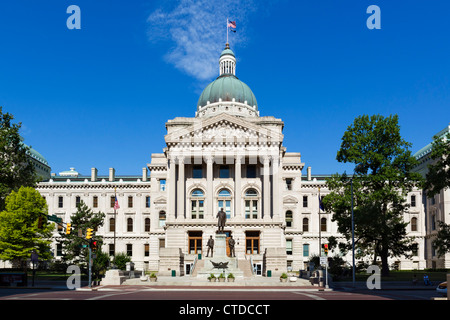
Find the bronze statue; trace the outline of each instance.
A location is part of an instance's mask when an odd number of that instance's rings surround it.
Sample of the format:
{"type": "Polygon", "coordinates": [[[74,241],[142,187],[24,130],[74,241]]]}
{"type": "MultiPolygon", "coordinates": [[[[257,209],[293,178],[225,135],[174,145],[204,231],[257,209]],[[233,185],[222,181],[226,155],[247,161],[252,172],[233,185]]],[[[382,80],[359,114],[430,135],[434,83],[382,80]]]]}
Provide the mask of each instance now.
{"type": "Polygon", "coordinates": [[[235,257],[235,241],[232,236],[231,236],[228,242],[230,250],[230,255],[231,257],[235,257]]]}
{"type": "Polygon", "coordinates": [[[210,256],[209,255],[210,249],[211,251],[211,257],[213,257],[214,240],[213,239],[211,235],[210,238],[207,243],[207,248],[208,246],[206,257],[210,256]]]}
{"type": "Polygon", "coordinates": [[[217,215],[218,221],[218,231],[223,233],[225,224],[227,219],[226,217],[226,213],[223,210],[223,208],[221,208],[217,215]]]}

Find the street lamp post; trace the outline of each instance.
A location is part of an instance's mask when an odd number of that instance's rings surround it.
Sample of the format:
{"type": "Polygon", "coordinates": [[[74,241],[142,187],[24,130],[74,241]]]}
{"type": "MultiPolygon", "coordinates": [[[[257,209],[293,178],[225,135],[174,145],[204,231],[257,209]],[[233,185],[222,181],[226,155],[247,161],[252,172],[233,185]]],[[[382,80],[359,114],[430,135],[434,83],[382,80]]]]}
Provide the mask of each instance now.
{"type": "Polygon", "coordinates": [[[353,210],[354,206],[353,193],[353,176],[351,179],[351,214],[352,234],[352,277],[353,287],[355,287],[355,251],[354,232],[354,214],[353,210]]]}

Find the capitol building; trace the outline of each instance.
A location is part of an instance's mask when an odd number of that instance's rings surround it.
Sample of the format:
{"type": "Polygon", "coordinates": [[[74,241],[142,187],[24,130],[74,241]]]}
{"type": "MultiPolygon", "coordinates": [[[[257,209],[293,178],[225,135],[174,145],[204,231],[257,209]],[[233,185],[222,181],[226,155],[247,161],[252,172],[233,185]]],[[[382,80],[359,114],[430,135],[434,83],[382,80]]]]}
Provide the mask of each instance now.
{"type": "MultiPolygon", "coordinates": [[[[59,217],[68,222],[82,200],[95,212],[100,211],[106,214],[104,224],[95,233],[103,237],[103,251],[110,254],[125,253],[130,256],[137,270],[156,271],[160,274],[193,275],[206,254],[208,239],[217,233],[217,213],[222,207],[228,217],[224,230],[227,238],[234,237],[236,261],[244,276],[277,275],[289,271],[305,270],[312,256],[320,254],[320,246],[331,236],[344,240],[330,214],[319,210],[319,196],[327,196],[326,176],[314,175],[310,166],[305,166],[298,151],[287,150],[283,143],[283,120],[272,116],[260,116],[258,102],[250,87],[236,76],[236,58],[228,43],[218,59],[219,76],[204,89],[199,98],[194,117],[177,117],[166,122],[165,148],[158,153],[152,153],[147,165],[138,176],[117,176],[115,168],[109,168],[109,176],[99,176],[94,166],[89,175],[80,175],[75,168],[51,176],[36,187],[48,203],[48,213],[59,217]],[[115,194],[121,208],[114,210],[115,194]]],[[[437,257],[431,244],[437,230],[432,230],[433,221],[441,220],[449,223],[449,191],[442,191],[433,202],[425,197],[422,190],[416,190],[407,195],[411,208],[404,215],[409,236],[414,238],[417,250],[412,258],[396,257],[390,259],[390,264],[402,269],[450,268],[450,256],[437,257]]],[[[53,248],[55,259],[61,257],[63,250],[58,241],[59,233],[55,230],[53,248]]],[[[416,156],[422,160],[422,167],[428,162],[426,148],[416,156]]],[[[344,259],[351,263],[350,252],[344,259]]]]}

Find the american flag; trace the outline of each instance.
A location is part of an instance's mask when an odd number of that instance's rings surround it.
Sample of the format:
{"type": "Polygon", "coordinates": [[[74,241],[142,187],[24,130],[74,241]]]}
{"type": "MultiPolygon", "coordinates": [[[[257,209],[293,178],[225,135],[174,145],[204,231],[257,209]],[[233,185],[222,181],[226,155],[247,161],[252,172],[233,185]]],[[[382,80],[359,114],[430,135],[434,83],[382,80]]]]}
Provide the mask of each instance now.
{"type": "Polygon", "coordinates": [[[235,29],[236,29],[236,22],[234,21],[229,21],[228,26],[229,27],[235,29]]]}
{"type": "Polygon", "coordinates": [[[120,208],[117,198],[117,196],[115,196],[115,200],[114,209],[119,209],[120,208]]]}

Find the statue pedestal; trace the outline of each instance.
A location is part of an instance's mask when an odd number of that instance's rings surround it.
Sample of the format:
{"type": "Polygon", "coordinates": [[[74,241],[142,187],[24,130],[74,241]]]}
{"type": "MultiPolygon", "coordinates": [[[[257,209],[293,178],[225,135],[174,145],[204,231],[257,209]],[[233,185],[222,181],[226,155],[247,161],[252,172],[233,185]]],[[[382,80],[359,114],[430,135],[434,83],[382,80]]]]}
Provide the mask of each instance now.
{"type": "Polygon", "coordinates": [[[113,269],[106,271],[105,276],[101,282],[101,285],[120,285],[124,282],[126,278],[121,270],[117,269],[113,269]]]}
{"type": "Polygon", "coordinates": [[[216,234],[215,236],[215,240],[214,257],[227,257],[226,250],[226,234],[216,234]]]}

